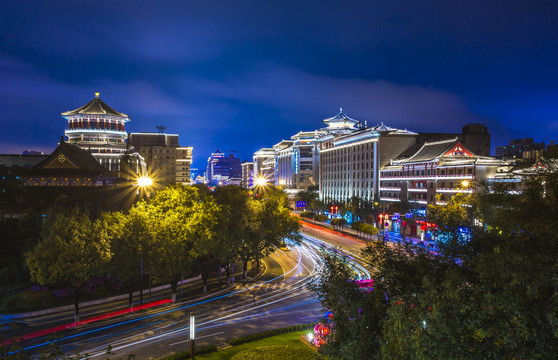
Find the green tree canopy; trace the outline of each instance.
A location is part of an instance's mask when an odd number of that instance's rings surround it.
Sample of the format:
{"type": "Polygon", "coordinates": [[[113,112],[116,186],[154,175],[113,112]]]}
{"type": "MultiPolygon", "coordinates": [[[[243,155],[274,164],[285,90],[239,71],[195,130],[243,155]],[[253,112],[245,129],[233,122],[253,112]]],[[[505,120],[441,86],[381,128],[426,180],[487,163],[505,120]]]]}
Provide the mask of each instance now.
{"type": "Polygon", "coordinates": [[[110,246],[107,231],[99,222],[92,223],[87,212],[75,207],[67,210],[52,210],[47,215],[47,221],[41,235],[41,240],[32,251],[26,253],[25,260],[33,281],[41,285],[54,286],[63,286],[68,284],[74,289],[75,311],[75,320],[79,322],[79,295],[88,278],[103,273],[107,270],[107,265],[111,257],[110,246]]]}

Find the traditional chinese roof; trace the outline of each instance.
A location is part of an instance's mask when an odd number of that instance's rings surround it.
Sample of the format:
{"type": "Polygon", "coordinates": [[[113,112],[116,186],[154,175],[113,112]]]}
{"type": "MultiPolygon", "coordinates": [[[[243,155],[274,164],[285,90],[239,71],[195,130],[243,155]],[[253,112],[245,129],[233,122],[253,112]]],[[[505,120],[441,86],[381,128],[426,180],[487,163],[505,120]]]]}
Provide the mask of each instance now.
{"type": "Polygon", "coordinates": [[[98,163],[93,157],[90,152],[68,143],[62,140],[56,149],[45,159],[31,168],[28,173],[32,175],[43,174],[66,174],[78,175],[81,173],[88,176],[109,176],[113,173],[98,163]]]}
{"type": "Polygon", "coordinates": [[[61,115],[65,117],[67,116],[80,115],[106,115],[125,118],[129,117],[128,115],[117,111],[110,107],[105,102],[100,99],[98,91],[95,94],[95,98],[80,108],[62,113],[61,115]]]}
{"type": "Polygon", "coordinates": [[[336,116],[329,118],[323,120],[324,123],[329,124],[329,123],[346,122],[355,124],[360,123],[359,121],[351,118],[344,114],[342,109],[341,107],[339,112],[336,116]]]}

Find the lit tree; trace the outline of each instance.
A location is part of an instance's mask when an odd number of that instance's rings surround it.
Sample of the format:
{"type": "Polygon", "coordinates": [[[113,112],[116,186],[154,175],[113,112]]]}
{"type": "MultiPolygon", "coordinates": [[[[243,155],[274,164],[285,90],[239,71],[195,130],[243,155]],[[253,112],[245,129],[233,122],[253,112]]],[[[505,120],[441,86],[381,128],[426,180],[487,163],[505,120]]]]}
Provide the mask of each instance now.
{"type": "Polygon", "coordinates": [[[42,232],[41,240],[32,251],[26,253],[25,259],[31,275],[32,280],[41,285],[54,286],[69,284],[74,291],[75,321],[79,322],[79,295],[89,278],[104,272],[111,256],[107,230],[97,222],[93,223],[89,218],[88,213],[77,208],[73,208],[66,211],[50,211],[47,215],[47,222],[42,232]]]}

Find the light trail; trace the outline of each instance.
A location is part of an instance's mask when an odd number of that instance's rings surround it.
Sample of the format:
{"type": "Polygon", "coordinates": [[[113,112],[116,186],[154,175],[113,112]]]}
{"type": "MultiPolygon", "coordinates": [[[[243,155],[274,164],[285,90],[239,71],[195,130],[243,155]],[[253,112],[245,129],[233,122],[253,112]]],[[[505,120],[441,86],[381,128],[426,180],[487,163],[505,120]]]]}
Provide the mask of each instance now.
{"type": "MultiPolygon", "coordinates": [[[[177,313],[184,313],[188,308],[203,306],[226,298],[237,297],[237,302],[230,305],[226,303],[222,304],[218,311],[199,318],[201,322],[197,326],[198,331],[208,330],[227,324],[234,324],[295,313],[307,313],[316,309],[311,304],[319,304],[307,288],[308,283],[314,280],[315,274],[324,266],[323,253],[327,252],[332,254],[339,253],[321,243],[314,238],[302,233],[304,240],[300,245],[290,245],[293,251],[288,253],[279,250],[275,256],[282,254],[288,259],[283,274],[264,281],[229,293],[198,301],[194,301],[184,305],[172,304],[170,309],[151,309],[153,313],[99,327],[63,338],[29,346],[25,350],[37,348],[58,341],[77,340],[70,343],[62,343],[64,352],[76,347],[80,337],[89,335],[142,321],[146,323],[131,328],[97,337],[94,341],[103,343],[91,347],[87,352],[94,357],[106,355],[106,349],[109,344],[114,351],[124,350],[137,346],[169,340],[183,335],[190,328],[187,319],[172,322],[163,326],[153,326],[165,321],[162,317],[177,313]],[[248,299],[239,296],[248,292],[253,292],[254,299],[248,299]],[[307,298],[293,304],[293,300],[302,296],[307,298]],[[154,327],[147,331],[136,332],[139,328],[154,327]],[[281,307],[275,307],[283,302],[292,302],[281,307]],[[276,287],[270,285],[281,284],[276,287]],[[113,340],[105,343],[109,339],[113,340]]],[[[349,257],[349,265],[357,277],[364,277],[369,276],[369,272],[354,259],[349,257]]]]}

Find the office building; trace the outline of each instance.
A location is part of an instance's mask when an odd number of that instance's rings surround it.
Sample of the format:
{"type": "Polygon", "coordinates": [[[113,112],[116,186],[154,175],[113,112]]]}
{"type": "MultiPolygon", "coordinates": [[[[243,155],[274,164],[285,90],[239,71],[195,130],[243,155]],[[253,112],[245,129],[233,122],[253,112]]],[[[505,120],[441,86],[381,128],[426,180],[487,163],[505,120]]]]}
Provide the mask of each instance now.
{"type": "Polygon", "coordinates": [[[154,133],[130,133],[128,142],[133,150],[138,152],[145,160],[147,167],[147,171],[149,175],[157,185],[164,186],[177,183],[187,185],[191,184],[190,171],[192,160],[193,147],[184,147],[179,144],[179,136],[176,134],[154,133]]]}
{"type": "Polygon", "coordinates": [[[232,153],[227,156],[218,150],[216,152],[211,154],[208,160],[205,176],[206,183],[210,185],[215,185],[240,184],[242,177],[242,167],[239,159],[235,157],[232,153]]]}

